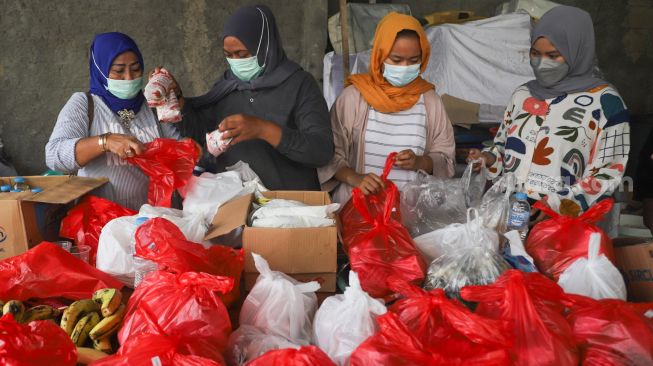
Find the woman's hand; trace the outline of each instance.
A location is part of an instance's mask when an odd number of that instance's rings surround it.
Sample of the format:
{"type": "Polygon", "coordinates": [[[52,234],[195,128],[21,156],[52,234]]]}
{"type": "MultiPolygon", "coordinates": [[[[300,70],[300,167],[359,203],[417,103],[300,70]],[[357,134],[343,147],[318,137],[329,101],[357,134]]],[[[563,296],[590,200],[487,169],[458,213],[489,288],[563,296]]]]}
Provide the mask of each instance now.
{"type": "Polygon", "coordinates": [[[409,150],[404,150],[398,153],[395,158],[395,166],[402,169],[416,171],[421,169],[426,171],[427,173],[432,174],[432,166],[433,164],[429,156],[417,156],[412,149],[407,149],[409,150]]]}
{"type": "Polygon", "coordinates": [[[359,188],[364,195],[374,194],[379,192],[385,188],[385,184],[380,177],[373,173],[369,173],[367,174],[357,174],[352,180],[351,185],[359,188]]]}
{"type": "Polygon", "coordinates": [[[236,144],[243,141],[258,139],[264,140],[274,147],[278,146],[281,140],[282,135],[282,131],[280,127],[274,123],[253,116],[242,114],[235,114],[227,117],[220,122],[218,128],[223,134],[222,139],[232,139],[231,144],[236,144]]]}
{"type": "MultiPolygon", "coordinates": [[[[496,159],[493,155],[486,152],[482,152],[478,149],[473,148],[469,150],[467,161],[469,162],[480,159],[484,161],[485,167],[490,167],[495,163],[496,159]]],[[[481,170],[482,164],[476,163],[473,167],[474,172],[478,172],[481,170]]]]}
{"type": "Polygon", "coordinates": [[[106,147],[108,151],[117,155],[122,159],[129,158],[140,155],[145,151],[145,147],[139,140],[132,136],[121,134],[108,134],[106,140],[106,147]]]}

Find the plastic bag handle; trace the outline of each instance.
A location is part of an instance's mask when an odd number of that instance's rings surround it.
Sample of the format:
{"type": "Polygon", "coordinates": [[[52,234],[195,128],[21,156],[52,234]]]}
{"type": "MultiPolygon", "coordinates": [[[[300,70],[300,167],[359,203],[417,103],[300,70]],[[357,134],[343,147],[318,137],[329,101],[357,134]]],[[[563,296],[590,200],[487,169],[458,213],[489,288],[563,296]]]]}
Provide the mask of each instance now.
{"type": "Polygon", "coordinates": [[[369,212],[366,202],[365,196],[359,188],[354,188],[352,191],[352,203],[356,209],[367,223],[373,224],[374,220],[369,212]]]}
{"type": "MultiPolygon", "coordinates": [[[[367,204],[366,196],[357,188],[352,189],[352,201],[354,206],[366,222],[370,224],[374,224],[375,220],[370,213],[367,204]]],[[[388,181],[389,186],[386,195],[384,204],[383,217],[379,218],[384,222],[388,221],[393,211],[394,205],[398,191],[397,187],[393,183],[388,181]]]]}
{"type": "Polygon", "coordinates": [[[561,215],[549,207],[542,201],[537,201],[533,206],[533,208],[538,209],[543,212],[550,217],[555,219],[560,217],[563,215],[561,215]]]}
{"type": "Polygon", "coordinates": [[[588,259],[589,261],[593,261],[597,260],[599,256],[601,239],[601,234],[599,233],[592,233],[590,236],[588,244],[588,259]]]}
{"type": "Polygon", "coordinates": [[[579,216],[583,221],[590,224],[599,222],[603,219],[604,215],[610,212],[613,206],[614,200],[610,198],[609,199],[605,199],[597,203],[591,207],[585,212],[579,216]]]}
{"type": "Polygon", "coordinates": [[[385,181],[386,180],[394,165],[397,152],[393,152],[388,155],[385,164],[381,178],[385,181]]]}
{"type": "Polygon", "coordinates": [[[419,297],[425,297],[428,293],[424,290],[416,286],[412,285],[406,281],[399,278],[394,275],[386,280],[388,286],[391,290],[404,296],[412,298],[419,297]]]}

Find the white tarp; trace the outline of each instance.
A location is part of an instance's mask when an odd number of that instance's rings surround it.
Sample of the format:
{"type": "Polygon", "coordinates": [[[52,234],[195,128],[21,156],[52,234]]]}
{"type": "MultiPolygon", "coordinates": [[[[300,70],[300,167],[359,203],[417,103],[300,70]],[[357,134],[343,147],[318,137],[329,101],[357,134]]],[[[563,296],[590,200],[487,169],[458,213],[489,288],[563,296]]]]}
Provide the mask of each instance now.
{"type": "MultiPolygon", "coordinates": [[[[512,13],[463,24],[447,24],[427,28],[426,32],[432,50],[428,66],[423,77],[436,85],[438,94],[447,94],[476,103],[503,106],[508,104],[513,91],[520,85],[534,78],[529,62],[531,19],[527,13],[512,13]]],[[[324,56],[324,94],[330,108],[343,87],[342,56],[331,52],[324,56]]],[[[365,51],[351,56],[352,73],[363,73],[368,71],[370,51],[365,51]]]]}

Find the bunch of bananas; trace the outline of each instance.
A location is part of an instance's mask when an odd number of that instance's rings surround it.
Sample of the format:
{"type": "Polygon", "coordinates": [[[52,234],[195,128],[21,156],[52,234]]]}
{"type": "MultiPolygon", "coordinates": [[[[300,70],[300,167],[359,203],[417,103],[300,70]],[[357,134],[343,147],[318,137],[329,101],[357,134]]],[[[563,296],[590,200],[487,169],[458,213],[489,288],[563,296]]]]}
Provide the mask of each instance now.
{"type": "Polygon", "coordinates": [[[48,319],[56,320],[62,313],[62,309],[56,309],[48,305],[40,305],[27,309],[21,301],[15,300],[11,300],[5,303],[0,300],[0,305],[2,308],[3,315],[11,313],[16,321],[20,323],[28,323],[37,320],[50,320],[48,319]]]}
{"type": "Polygon", "coordinates": [[[122,302],[122,295],[119,290],[111,288],[97,290],[93,295],[92,299],[80,300],[74,302],[63,311],[60,326],[70,336],[74,344],[78,347],[84,347],[88,344],[92,344],[92,348],[110,355],[114,350],[114,344],[117,343],[114,336],[120,328],[126,312],[126,307],[122,302]]]}

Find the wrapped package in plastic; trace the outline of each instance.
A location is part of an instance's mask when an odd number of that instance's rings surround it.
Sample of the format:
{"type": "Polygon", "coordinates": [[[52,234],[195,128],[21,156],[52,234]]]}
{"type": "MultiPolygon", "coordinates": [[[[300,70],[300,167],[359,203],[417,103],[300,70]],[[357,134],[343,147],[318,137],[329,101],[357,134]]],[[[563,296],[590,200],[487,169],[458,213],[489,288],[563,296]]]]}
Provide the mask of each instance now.
{"type": "Polygon", "coordinates": [[[10,366],[75,366],[77,362],[77,350],[69,335],[55,323],[49,320],[33,321],[28,324],[21,324],[15,321],[12,314],[6,314],[0,318],[0,364],[10,366]]]}
{"type": "Polygon", "coordinates": [[[462,289],[460,295],[464,300],[477,303],[476,314],[493,319],[503,320],[509,322],[514,336],[514,341],[510,351],[516,366],[577,366],[579,362],[579,355],[571,328],[564,316],[565,308],[563,304],[564,294],[561,288],[554,282],[539,273],[526,273],[512,269],[505,272],[494,284],[483,286],[469,286],[462,289]]]}
{"type": "Polygon", "coordinates": [[[468,165],[461,179],[446,179],[434,177],[422,171],[418,172],[416,179],[407,183],[402,187],[401,206],[403,221],[411,235],[415,237],[440,229],[454,223],[464,222],[466,210],[471,207],[476,207],[480,205],[486,181],[485,173],[473,173],[473,161],[468,165]]]}
{"type": "Polygon", "coordinates": [[[126,208],[106,199],[90,195],[87,195],[74,207],[68,211],[67,215],[62,220],[59,235],[64,238],[70,239],[75,241],[76,245],[86,245],[92,248],[89,257],[89,264],[95,265],[101,230],[110,221],[118,217],[135,215],[136,212],[126,208]]]}
{"type": "Polygon", "coordinates": [[[251,226],[256,227],[298,228],[303,227],[324,227],[335,226],[335,220],[332,215],[341,207],[338,203],[320,206],[311,206],[300,202],[281,199],[272,199],[253,212],[251,226]]]}
{"type": "Polygon", "coordinates": [[[225,357],[229,366],[242,366],[255,359],[272,350],[286,349],[291,348],[299,349],[301,346],[293,343],[285,338],[274,333],[255,326],[241,325],[238,329],[231,334],[228,345],[225,357]]]}
{"type": "Polygon", "coordinates": [[[324,352],[317,347],[313,346],[304,346],[298,349],[292,348],[271,351],[254,360],[247,364],[247,366],[335,366],[335,365],[324,352]]]}
{"type": "Polygon", "coordinates": [[[568,267],[560,276],[558,283],[565,292],[587,296],[596,299],[604,299],[608,298],[626,300],[626,286],[623,277],[617,268],[603,255],[599,255],[601,235],[597,233],[592,233],[590,237],[588,245],[588,253],[587,258],[579,258],[568,267]]]}
{"type": "Polygon", "coordinates": [[[284,337],[291,343],[301,345],[307,345],[311,343],[312,335],[312,321],[317,309],[317,297],[315,293],[320,287],[318,283],[314,281],[306,283],[301,283],[290,277],[280,272],[271,270],[267,262],[259,254],[252,253],[256,268],[260,274],[254,286],[244,301],[240,313],[240,325],[248,325],[261,328],[265,331],[284,337]]]}
{"type": "Polygon", "coordinates": [[[483,195],[479,209],[480,216],[483,218],[483,222],[485,226],[500,233],[505,233],[507,229],[507,221],[510,210],[510,197],[515,192],[516,184],[516,176],[512,173],[506,173],[483,195]]]}
{"type": "MultiPolygon", "coordinates": [[[[244,268],[244,251],[220,245],[211,245],[208,249],[199,244],[186,240],[182,232],[171,222],[163,218],[154,218],[144,222],[135,232],[135,256],[154,262],[159,269],[173,273],[199,272],[232,278],[238,285],[244,268]]],[[[237,301],[240,295],[240,286],[235,287],[221,297],[227,307],[237,301]]]]}
{"type": "Polygon", "coordinates": [[[223,138],[224,133],[218,130],[206,134],[206,143],[207,149],[212,156],[217,157],[227,150],[230,145],[229,145],[233,138],[223,138]]]}
{"type": "Polygon", "coordinates": [[[385,189],[375,194],[365,195],[357,188],[353,189],[351,198],[340,212],[343,245],[350,259],[351,267],[358,275],[363,289],[375,298],[391,299],[394,295],[387,285],[386,281],[388,277],[396,276],[412,283],[419,284],[423,281],[426,264],[405,227],[401,223],[401,216],[399,208],[399,193],[397,188],[387,177],[393,166],[396,153],[392,153],[388,156],[381,179],[385,182],[385,189]]]}
{"type": "Polygon", "coordinates": [[[561,273],[575,261],[580,258],[587,258],[587,244],[591,235],[598,232],[601,236],[600,254],[604,254],[608,259],[614,263],[614,252],[610,238],[596,225],[611,209],[613,204],[613,199],[605,199],[594,205],[588,210],[577,217],[561,215],[551,209],[545,204],[537,201],[533,207],[546,213],[551,218],[537,224],[531,229],[526,242],[526,250],[533,258],[538,269],[543,273],[557,281],[561,273]]]}
{"type": "Polygon", "coordinates": [[[104,288],[122,288],[122,283],[71,254],[55,244],[44,242],[22,254],[0,261],[0,299],[5,301],[12,300],[18,300],[23,301],[32,298],[41,298],[62,297],[73,300],[89,299],[96,290],[104,288]]]}
{"type": "MultiPolygon", "coordinates": [[[[511,268],[509,264],[505,261],[499,251],[499,242],[496,232],[483,226],[482,218],[478,217],[472,220],[470,214],[476,210],[470,209],[467,223],[463,225],[454,224],[455,226],[449,230],[445,229],[450,234],[440,245],[440,256],[434,259],[429,266],[424,286],[428,290],[439,288],[444,289],[448,296],[457,297],[461,288],[471,285],[484,285],[493,283],[502,273],[511,268]]],[[[431,246],[436,246],[438,242],[432,242],[431,246]]]]}
{"type": "Polygon", "coordinates": [[[509,350],[513,343],[512,334],[507,321],[486,318],[473,313],[466,307],[456,300],[447,298],[443,290],[439,289],[428,291],[401,281],[391,280],[391,286],[405,297],[390,306],[390,311],[396,313],[401,321],[426,349],[435,353],[441,353],[447,364],[456,365],[464,365],[471,361],[481,360],[486,355],[492,355],[488,361],[489,365],[491,360],[495,364],[510,365],[509,350]]]}
{"type": "Polygon", "coordinates": [[[537,268],[535,267],[533,259],[525,250],[519,231],[515,230],[510,231],[505,233],[504,236],[508,241],[507,245],[503,249],[503,258],[514,268],[526,272],[538,272],[537,268]]]}
{"type": "Polygon", "coordinates": [[[574,336],[580,347],[582,365],[653,365],[653,320],[646,316],[647,311],[653,313],[653,303],[634,304],[614,299],[595,300],[585,297],[571,295],[573,305],[567,318],[572,327],[574,336]]]}
{"type": "Polygon", "coordinates": [[[344,294],[331,296],[324,300],[317,312],[313,324],[313,335],[314,343],[328,354],[331,359],[338,365],[343,366],[349,365],[349,359],[354,350],[365,340],[377,332],[376,317],[385,313],[386,308],[383,302],[369,296],[361,287],[357,274],[353,271],[349,271],[349,286],[345,289],[344,294]]]}
{"type": "Polygon", "coordinates": [[[184,190],[181,193],[184,198],[183,205],[183,211],[186,213],[200,213],[203,217],[206,224],[211,223],[219,207],[226,202],[237,196],[243,188],[243,182],[238,172],[224,172],[219,174],[203,173],[200,177],[192,176],[184,190]]]}

